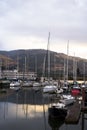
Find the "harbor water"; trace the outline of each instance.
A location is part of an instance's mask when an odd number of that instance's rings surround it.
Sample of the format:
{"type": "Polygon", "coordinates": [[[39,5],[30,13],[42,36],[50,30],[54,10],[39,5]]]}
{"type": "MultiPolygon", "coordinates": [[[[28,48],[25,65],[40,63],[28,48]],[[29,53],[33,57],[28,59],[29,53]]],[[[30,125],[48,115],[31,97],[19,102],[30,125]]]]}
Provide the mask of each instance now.
{"type": "Polygon", "coordinates": [[[82,115],[81,114],[80,119],[78,123],[76,124],[67,124],[64,122],[60,120],[61,121],[55,120],[50,120],[49,116],[48,115],[48,107],[49,107],[51,103],[50,100],[52,95],[43,95],[41,91],[35,91],[31,89],[26,89],[15,92],[13,94],[0,99],[0,129],[3,130],[26,130],[24,129],[29,130],[86,130],[87,128],[87,124],[86,113],[85,115],[85,119],[82,119],[82,115]]]}

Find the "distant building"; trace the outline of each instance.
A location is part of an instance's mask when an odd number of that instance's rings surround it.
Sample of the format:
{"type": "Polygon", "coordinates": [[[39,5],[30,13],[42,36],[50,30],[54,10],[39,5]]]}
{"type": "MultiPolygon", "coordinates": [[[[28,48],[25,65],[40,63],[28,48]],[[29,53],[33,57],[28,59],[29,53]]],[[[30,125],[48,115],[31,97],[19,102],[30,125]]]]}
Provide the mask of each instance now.
{"type": "Polygon", "coordinates": [[[3,70],[5,71],[1,72],[1,78],[5,78],[10,79],[18,78],[25,79],[23,78],[28,79],[36,79],[37,75],[35,72],[25,72],[27,73],[22,72],[18,72],[18,70],[3,70]]]}

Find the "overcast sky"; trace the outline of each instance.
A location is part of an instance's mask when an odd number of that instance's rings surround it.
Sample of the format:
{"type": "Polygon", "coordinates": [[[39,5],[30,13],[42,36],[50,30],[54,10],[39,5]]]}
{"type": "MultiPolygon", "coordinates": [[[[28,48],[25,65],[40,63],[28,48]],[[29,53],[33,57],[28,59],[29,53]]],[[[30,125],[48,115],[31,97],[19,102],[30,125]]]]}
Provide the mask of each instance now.
{"type": "Polygon", "coordinates": [[[47,49],[48,34],[50,31],[50,50],[52,50],[56,52],[62,52],[67,54],[67,43],[69,39],[69,55],[75,55],[81,57],[87,58],[87,0],[0,0],[0,50],[5,50],[26,49],[47,49]]]}

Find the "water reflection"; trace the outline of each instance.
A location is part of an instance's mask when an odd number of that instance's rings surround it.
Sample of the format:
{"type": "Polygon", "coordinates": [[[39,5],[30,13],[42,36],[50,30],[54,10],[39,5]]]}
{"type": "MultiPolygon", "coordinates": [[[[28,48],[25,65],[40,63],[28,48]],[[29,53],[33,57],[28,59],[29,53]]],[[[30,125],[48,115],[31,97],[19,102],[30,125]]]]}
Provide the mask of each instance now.
{"type": "Polygon", "coordinates": [[[59,118],[53,118],[49,116],[48,117],[48,122],[52,129],[53,130],[59,130],[59,129],[64,123],[64,121],[63,120],[59,120],[59,118]]]}
{"type": "Polygon", "coordinates": [[[32,130],[36,128],[39,129],[43,129],[41,130],[45,129],[46,130],[46,123],[47,125],[46,121],[48,108],[48,99],[43,99],[41,93],[38,93],[38,94],[30,90],[28,91],[24,90],[26,91],[21,91],[17,93],[15,93],[12,95],[8,97],[6,97],[2,99],[0,99],[1,100],[0,103],[0,114],[1,112],[0,119],[0,129],[6,130],[10,130],[12,128],[13,130],[16,129],[16,130],[20,128],[22,130],[24,130],[26,126],[27,126],[26,130],[29,129],[27,130],[31,129],[32,130]]]}
{"type": "Polygon", "coordinates": [[[46,104],[43,109],[43,105],[32,105],[28,104],[30,105],[26,104],[19,104],[9,103],[7,104],[6,102],[2,102],[1,104],[0,102],[0,119],[15,118],[15,117],[20,118],[29,118],[27,117],[31,118],[35,118],[37,115],[37,117],[41,117],[43,113],[44,110],[46,111],[44,113],[46,113],[48,109],[48,107],[46,104]]]}
{"type": "MultiPolygon", "coordinates": [[[[48,115],[48,108],[52,101],[49,99],[51,99],[51,95],[49,96],[43,96],[41,92],[36,92],[32,90],[22,90],[17,93],[14,93],[13,95],[6,97],[2,99],[0,99],[0,129],[7,130],[20,130],[18,129],[24,130],[26,127],[26,130],[32,130],[36,129],[43,130],[75,130],[80,129],[78,130],[83,130],[87,129],[86,119],[84,122],[82,122],[82,117],[80,120],[78,124],[77,125],[69,124],[65,124],[63,121],[55,119],[51,119],[48,115]],[[83,125],[81,124],[83,123],[83,125]]],[[[86,118],[86,115],[85,116],[86,118]]]]}
{"type": "Polygon", "coordinates": [[[0,99],[0,101],[6,101],[7,102],[8,101],[9,102],[21,104],[33,104],[42,105],[44,104],[42,103],[47,104],[50,102],[50,97],[45,96],[43,99],[43,94],[40,92],[42,91],[36,92],[31,89],[29,90],[22,90],[17,93],[16,91],[13,95],[12,95],[8,97],[6,97],[2,99],[0,99]]]}

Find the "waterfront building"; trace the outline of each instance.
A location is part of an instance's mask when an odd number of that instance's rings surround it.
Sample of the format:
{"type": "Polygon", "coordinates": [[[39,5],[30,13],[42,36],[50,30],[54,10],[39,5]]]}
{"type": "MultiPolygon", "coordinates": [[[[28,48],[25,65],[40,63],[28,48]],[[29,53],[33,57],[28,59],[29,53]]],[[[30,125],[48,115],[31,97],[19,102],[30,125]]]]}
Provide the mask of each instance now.
{"type": "Polygon", "coordinates": [[[22,72],[18,72],[18,70],[14,69],[16,70],[3,70],[1,73],[1,78],[13,79],[17,78],[24,79],[30,79],[35,80],[37,76],[38,75],[34,72],[25,72],[27,73],[22,72]]]}

